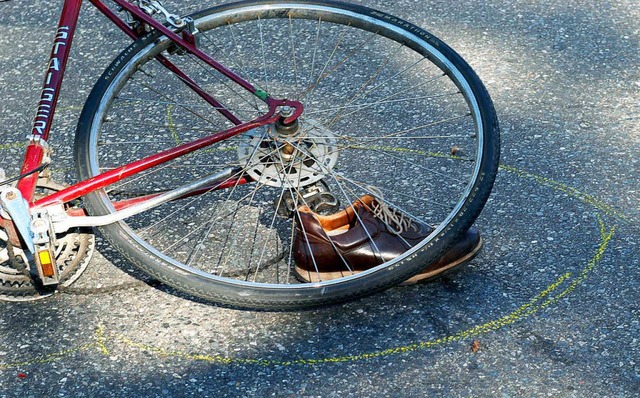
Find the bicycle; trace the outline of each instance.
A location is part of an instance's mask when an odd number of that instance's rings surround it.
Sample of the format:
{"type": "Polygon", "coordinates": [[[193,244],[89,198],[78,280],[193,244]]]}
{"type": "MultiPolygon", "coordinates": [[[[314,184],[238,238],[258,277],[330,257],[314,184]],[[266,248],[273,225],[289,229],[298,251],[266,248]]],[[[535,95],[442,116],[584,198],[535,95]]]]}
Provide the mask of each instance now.
{"type": "Polygon", "coordinates": [[[78,121],[74,152],[78,183],[65,187],[52,180],[49,135],[82,0],[64,0],[37,112],[19,176],[0,179],[0,242],[0,299],[29,300],[45,297],[75,281],[86,268],[94,246],[90,227],[97,227],[112,246],[145,273],[179,290],[214,302],[235,307],[274,310],[306,308],[352,300],[390,287],[414,275],[434,261],[472,225],[489,196],[498,167],[499,131],[495,111],[485,87],[470,66],[441,40],[421,28],[383,12],[356,5],[322,0],[253,0],[220,5],[186,16],[176,15],[154,0],[87,0],[134,41],[104,71],[88,97],[78,121]],[[305,283],[295,276],[294,239],[309,239],[296,223],[302,206],[321,215],[348,208],[364,194],[385,202],[412,220],[429,226],[431,232],[410,249],[364,272],[356,272],[343,263],[340,277],[305,283]]]}

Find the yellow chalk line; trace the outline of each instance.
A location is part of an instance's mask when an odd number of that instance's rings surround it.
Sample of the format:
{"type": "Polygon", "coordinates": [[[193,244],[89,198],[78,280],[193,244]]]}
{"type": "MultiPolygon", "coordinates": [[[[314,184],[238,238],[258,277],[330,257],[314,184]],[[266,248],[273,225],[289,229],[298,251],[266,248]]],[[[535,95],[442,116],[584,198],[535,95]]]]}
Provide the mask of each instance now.
{"type": "MultiPolygon", "coordinates": [[[[571,272],[562,275],[544,290],[515,311],[505,316],[454,334],[433,340],[397,347],[375,352],[346,356],[315,359],[302,359],[290,361],[280,361],[259,359],[233,358],[216,355],[186,353],[179,351],[170,351],[157,347],[135,342],[121,335],[113,334],[109,339],[102,326],[98,326],[93,342],[62,351],[37,357],[31,360],[2,364],[0,362],[0,369],[14,368],[55,361],[73,353],[96,347],[104,356],[109,354],[107,342],[118,341],[131,348],[135,348],[154,353],[162,357],[170,357],[224,364],[249,364],[267,366],[311,365],[315,364],[348,362],[376,358],[428,348],[432,348],[453,342],[459,341],[494,331],[524,319],[556,302],[574,291],[580,284],[584,282],[602,259],[616,228],[612,227],[607,233],[603,220],[598,216],[601,242],[593,257],[579,275],[564,290],[540,303],[539,302],[555,291],[571,277],[571,272]]],[[[533,179],[540,184],[564,193],[596,208],[604,213],[626,220],[626,216],[594,197],[561,183],[508,166],[500,165],[501,169],[515,174],[519,177],[533,179]]],[[[447,156],[433,153],[423,153],[432,156],[447,156]]]]}
{"type": "Polygon", "coordinates": [[[97,349],[104,355],[109,355],[109,351],[106,345],[109,339],[105,335],[104,328],[100,324],[96,329],[94,337],[94,341],[89,343],[65,350],[36,357],[32,359],[23,361],[0,364],[0,370],[14,368],[22,368],[27,366],[47,363],[56,361],[72,354],[78,352],[90,349],[97,349]]]}
{"type": "Polygon", "coordinates": [[[452,335],[431,340],[374,352],[353,355],[312,359],[301,359],[289,361],[283,361],[262,359],[232,358],[218,355],[192,354],[179,351],[170,351],[157,347],[133,341],[121,335],[113,334],[114,338],[127,346],[156,354],[164,358],[176,358],[222,364],[245,364],[265,366],[315,365],[320,364],[350,362],[378,358],[398,354],[407,353],[428,348],[433,348],[454,342],[467,339],[492,332],[525,319],[563,298],[575,290],[580,284],[584,282],[602,259],[613,236],[616,228],[614,226],[607,232],[603,222],[599,219],[601,238],[601,242],[593,257],[575,280],[568,284],[565,289],[554,296],[548,297],[572,277],[570,272],[562,275],[553,283],[515,311],[502,317],[457,333],[452,335]]]}
{"type": "Polygon", "coordinates": [[[44,355],[36,357],[32,359],[18,362],[0,364],[0,370],[14,368],[22,368],[28,366],[39,364],[47,363],[56,361],[63,358],[76,352],[82,351],[97,346],[96,343],[92,342],[76,347],[54,353],[44,355]]]}
{"type": "Polygon", "coordinates": [[[0,144],[0,150],[4,150],[18,148],[22,148],[26,147],[26,141],[24,142],[17,142],[2,144],[0,144]]]}
{"type": "MultiPolygon", "coordinates": [[[[522,178],[532,179],[542,185],[547,186],[564,193],[596,208],[605,214],[610,216],[614,216],[626,221],[630,221],[629,217],[598,198],[562,183],[553,180],[548,178],[521,170],[511,166],[500,164],[499,169],[515,174],[522,178]]],[[[367,146],[353,145],[349,148],[356,149],[361,149],[398,152],[416,154],[430,157],[445,158],[457,160],[464,160],[460,157],[436,152],[431,152],[400,147],[380,146],[367,146]]],[[[178,134],[175,123],[172,116],[173,106],[171,105],[167,107],[166,115],[169,131],[177,146],[181,143],[178,134]]],[[[8,143],[0,145],[0,150],[14,148],[24,147],[27,143],[8,143]]],[[[234,148],[217,149],[220,150],[236,150],[235,146],[234,148]]],[[[209,151],[216,151],[210,149],[209,151]]]]}
{"type": "Polygon", "coordinates": [[[383,357],[436,347],[486,334],[523,320],[555,303],[571,293],[588,278],[602,260],[615,231],[615,227],[607,229],[602,219],[598,217],[601,242],[594,255],[577,277],[569,283],[572,273],[566,273],[558,277],[556,281],[523,305],[511,313],[502,317],[448,336],[435,339],[363,354],[311,359],[301,359],[288,361],[242,358],[232,358],[219,355],[186,353],[181,351],[166,349],[134,341],[122,335],[114,333],[106,333],[102,325],[97,327],[93,342],[81,346],[19,362],[0,364],[0,369],[18,368],[55,361],[79,351],[90,349],[97,349],[104,355],[109,355],[107,344],[121,343],[128,347],[152,353],[162,358],[175,358],[221,364],[238,364],[268,366],[317,365],[319,364],[351,362],[383,357]],[[567,287],[553,295],[563,284],[567,287]]]}
{"type": "Polygon", "coordinates": [[[181,141],[177,132],[174,120],[172,116],[172,112],[174,107],[173,105],[169,105],[167,106],[166,115],[166,119],[168,127],[176,145],[180,145],[181,141]]]}
{"type": "MultiPolygon", "coordinates": [[[[548,178],[521,170],[511,166],[500,164],[500,169],[517,175],[522,178],[532,179],[542,185],[547,186],[564,193],[596,208],[605,214],[610,216],[614,216],[626,221],[630,221],[630,218],[610,205],[595,197],[567,185],[548,178]]],[[[457,156],[434,152],[399,147],[381,146],[368,146],[352,145],[351,149],[361,149],[398,152],[416,154],[424,156],[460,160],[464,160],[457,156]]],[[[181,144],[172,115],[173,105],[168,105],[166,113],[166,118],[171,135],[177,145],[181,144]]],[[[0,150],[12,148],[17,148],[25,146],[25,143],[10,143],[0,145],[0,150]]]]}
{"type": "Polygon", "coordinates": [[[612,216],[628,221],[630,220],[628,216],[617,210],[611,206],[589,194],[580,191],[565,184],[552,180],[548,178],[517,169],[513,167],[504,165],[499,165],[500,169],[508,172],[513,173],[522,178],[533,179],[540,184],[552,188],[557,191],[562,192],[568,195],[594,207],[607,215],[612,216]]]}

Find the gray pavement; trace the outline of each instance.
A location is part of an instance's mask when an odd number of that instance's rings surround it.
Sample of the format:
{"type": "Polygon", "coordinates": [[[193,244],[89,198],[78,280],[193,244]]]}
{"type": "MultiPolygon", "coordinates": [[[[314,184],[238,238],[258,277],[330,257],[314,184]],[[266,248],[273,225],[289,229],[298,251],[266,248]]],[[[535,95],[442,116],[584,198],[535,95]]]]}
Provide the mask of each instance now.
{"type": "MultiPolygon", "coordinates": [[[[479,74],[492,94],[502,127],[502,165],[493,194],[477,223],[485,240],[484,252],[466,268],[428,285],[394,289],[351,303],[310,311],[282,313],[249,312],[216,307],[150,283],[98,237],[98,251],[74,290],[34,303],[0,303],[0,397],[107,396],[276,396],[280,397],[459,396],[640,397],[640,310],[638,289],[640,245],[640,163],[640,7],[637,1],[443,1],[365,1],[358,2],[385,10],[423,26],[457,49],[479,74]]],[[[11,175],[32,119],[60,3],[37,0],[0,2],[0,128],[0,162],[11,175]]],[[[71,181],[72,143],[77,115],[91,86],[108,61],[123,47],[115,40],[121,37],[86,5],[61,101],[54,142],[57,178],[71,181]]],[[[166,5],[185,4],[192,10],[206,2],[167,0],[166,5]]]]}

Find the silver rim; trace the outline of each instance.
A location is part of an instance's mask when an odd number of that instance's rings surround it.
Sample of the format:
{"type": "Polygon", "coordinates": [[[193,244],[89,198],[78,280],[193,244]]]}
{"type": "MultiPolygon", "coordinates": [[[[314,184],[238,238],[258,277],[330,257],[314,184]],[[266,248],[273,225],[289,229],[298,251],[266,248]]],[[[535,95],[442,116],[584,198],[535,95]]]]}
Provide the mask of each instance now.
{"type": "MultiPolygon", "coordinates": [[[[259,45],[257,46],[264,54],[258,54],[256,64],[262,63],[264,70],[256,72],[255,80],[276,96],[278,79],[267,66],[267,57],[264,52],[266,47],[264,42],[267,37],[266,31],[269,18],[277,14],[281,9],[294,10],[296,17],[309,18],[305,23],[308,27],[317,23],[318,27],[310,31],[307,40],[318,40],[318,32],[335,31],[334,37],[346,36],[334,22],[357,21],[369,27],[371,31],[379,30],[389,36],[396,37],[403,37],[407,42],[411,42],[423,49],[424,54],[416,54],[418,61],[410,60],[399,61],[403,67],[397,68],[395,78],[409,80],[409,71],[414,72],[415,65],[426,62],[422,55],[428,53],[433,64],[428,65],[432,70],[434,65],[447,72],[454,77],[454,82],[460,92],[456,93],[463,100],[469,115],[465,115],[465,126],[472,126],[475,138],[467,137],[475,145],[471,148],[462,145],[457,148],[475,153],[471,167],[465,164],[466,182],[463,187],[458,187],[456,194],[457,199],[454,204],[450,205],[444,217],[439,217],[438,222],[432,222],[426,215],[407,211],[413,217],[417,220],[428,223],[435,229],[420,245],[415,246],[400,256],[384,264],[361,273],[339,279],[311,285],[299,284],[288,284],[289,280],[284,283],[267,283],[239,278],[235,275],[231,277],[221,277],[195,267],[193,261],[179,261],[169,255],[177,246],[166,248],[162,252],[157,243],[151,244],[146,240],[153,240],[146,236],[140,237],[149,231],[149,227],[140,232],[142,227],[131,227],[125,223],[120,224],[133,238],[139,244],[158,257],[178,268],[202,278],[223,281],[244,286],[255,286],[276,289],[314,289],[319,286],[323,286],[340,283],[347,280],[359,278],[399,262],[413,254],[431,239],[439,234],[460,210],[470,193],[473,184],[477,179],[480,172],[480,164],[479,157],[483,150],[483,127],[479,107],[471,89],[459,70],[430,44],[419,36],[405,31],[392,24],[346,10],[322,6],[302,4],[288,4],[284,5],[253,6],[240,9],[235,9],[222,13],[203,17],[197,21],[199,28],[204,31],[215,28],[226,31],[227,36],[237,41],[235,37],[241,29],[245,31],[251,31],[244,24],[253,24],[253,29],[258,31],[259,45]],[[232,19],[238,26],[230,27],[226,24],[232,19]]],[[[115,77],[96,114],[91,133],[91,147],[95,150],[101,142],[104,142],[106,128],[115,114],[120,115],[117,108],[124,105],[136,107],[130,104],[140,101],[162,107],[166,112],[168,108],[185,107],[186,102],[172,101],[167,101],[130,98],[125,95],[127,79],[137,71],[138,67],[144,64],[158,48],[154,45],[150,45],[133,58],[119,75],[115,77]],[[102,139],[98,138],[102,132],[102,139]]],[[[435,151],[428,151],[414,143],[413,146],[396,144],[399,135],[407,141],[408,132],[413,136],[417,134],[421,127],[427,130],[435,126],[454,125],[456,131],[463,131],[458,122],[456,114],[428,123],[422,121],[414,126],[415,130],[400,129],[401,134],[383,136],[379,135],[367,136],[359,131],[360,135],[352,135],[347,138],[354,139],[356,136],[356,143],[348,149],[362,150],[371,139],[377,139],[386,138],[386,142],[393,142],[393,149],[382,146],[369,146],[370,152],[378,155],[382,154],[400,163],[403,156],[433,158],[446,162],[459,165],[468,163],[469,159],[459,155],[453,149],[458,145],[453,145],[449,154],[439,148],[435,151]]],[[[451,102],[455,96],[451,92],[435,93],[428,98],[424,95],[409,99],[404,95],[394,97],[392,93],[388,95],[385,102],[372,105],[370,103],[354,101],[352,96],[347,102],[342,102],[339,116],[346,115],[351,116],[368,109],[380,106],[396,106],[400,103],[405,111],[407,104],[418,100],[440,98],[446,98],[443,103],[451,102]],[[446,97],[452,95],[451,99],[446,97]]],[[[358,180],[339,174],[333,169],[324,171],[328,179],[333,178],[338,185],[337,190],[345,199],[358,197],[355,193],[345,191],[347,186],[351,192],[356,186],[361,191],[366,190],[358,180]],[[343,178],[349,178],[342,187],[339,181],[343,178]]],[[[299,54],[302,49],[294,44],[293,40],[285,45],[297,55],[293,58],[294,70],[293,77],[296,81],[296,91],[300,91],[301,84],[297,83],[297,79],[303,80],[302,65],[303,56],[299,54]]],[[[323,65],[318,55],[318,41],[315,41],[315,45],[309,53],[306,59],[307,64],[311,63],[309,76],[313,76],[315,72],[321,71],[322,67],[332,69],[332,65],[328,66],[329,62],[323,65]]],[[[444,171],[425,166],[413,169],[426,174],[431,172],[431,178],[435,180],[448,177],[444,171]]],[[[100,162],[105,163],[109,155],[96,154],[92,158],[91,170],[94,174],[102,170],[99,165],[100,162]]],[[[242,60],[231,59],[229,67],[236,68],[243,74],[249,69],[249,63],[243,57],[242,60]]],[[[327,109],[307,107],[309,118],[316,118],[332,111],[327,109]]],[[[373,84],[369,85],[355,84],[349,88],[358,88],[365,91],[375,89],[380,91],[379,85],[373,84]]],[[[175,138],[174,133],[166,119],[159,128],[169,130],[161,136],[175,138]]],[[[378,79],[382,63],[379,63],[372,69],[376,75],[369,73],[365,79],[372,80],[378,79]]],[[[400,55],[409,50],[406,46],[398,46],[395,53],[389,52],[389,60],[393,54],[400,55]]],[[[114,144],[107,141],[107,145],[112,145],[110,153],[121,151],[115,148],[119,145],[127,145],[126,141],[120,141],[114,144]]],[[[240,147],[244,146],[246,155],[251,146],[246,140],[238,143],[236,139],[236,145],[240,147]]],[[[399,208],[406,209],[392,195],[390,200],[391,204],[399,208]]],[[[413,192],[401,193],[397,194],[396,198],[408,199],[413,192]]],[[[250,99],[244,98],[242,105],[248,107],[256,104],[250,99]]],[[[408,118],[416,115],[415,109],[420,108],[416,105],[411,105],[412,109],[407,114],[408,118]]],[[[189,112],[196,113],[200,109],[188,102],[189,112]]],[[[341,152],[339,160],[334,159],[330,161],[339,166],[344,160],[341,152]]],[[[337,135],[339,141],[345,137],[340,132],[336,133],[332,129],[332,134],[337,135]]],[[[221,57],[228,57],[228,53],[224,50],[217,50],[221,52],[221,57]]],[[[326,47],[337,52],[338,45],[334,45],[326,47]]],[[[290,260],[285,261],[285,267],[290,268],[292,264],[290,260]]],[[[294,22],[285,20],[279,22],[286,22],[279,27],[285,26],[287,21],[291,26],[294,22]]],[[[412,141],[424,140],[426,136],[420,136],[412,141]]],[[[264,243],[261,255],[263,259],[266,245],[264,243]]],[[[393,179],[403,179],[408,177],[400,175],[393,179]]],[[[429,136],[432,140],[440,139],[439,136],[429,136]]],[[[399,82],[388,80],[390,86],[399,82]]],[[[196,246],[190,255],[200,250],[196,246]]],[[[223,199],[218,198],[216,204],[220,205],[223,199]]],[[[160,218],[160,223],[167,223],[166,219],[160,218]]],[[[293,189],[292,184],[288,184],[286,189],[293,189]]],[[[433,81],[439,84],[438,79],[432,76],[433,81]]],[[[440,147],[445,147],[450,144],[439,144],[440,147]]],[[[427,73],[421,68],[418,73],[427,73]]],[[[318,87],[314,87],[312,91],[319,91],[318,87]]],[[[234,205],[240,205],[242,202],[236,201],[234,205]]],[[[195,204],[191,201],[185,207],[195,204]]],[[[271,217],[271,225],[276,222],[271,217]]],[[[147,70],[144,75],[151,75],[147,70]]],[[[333,112],[333,120],[337,114],[333,112]]],[[[464,137],[463,133],[456,136],[464,137]]],[[[352,29],[343,26],[342,29],[352,29]]],[[[368,36],[365,31],[362,36],[368,36]]],[[[374,45],[369,42],[364,41],[369,45],[374,45]]],[[[130,126],[136,123],[130,123],[126,126],[130,126]]],[[[184,164],[175,167],[185,167],[184,164]]],[[[115,189],[122,189],[121,185],[115,189]]],[[[384,196],[388,198],[387,191],[384,196]]],[[[208,227],[199,226],[200,229],[208,227]]],[[[388,43],[388,39],[382,41],[388,43]]],[[[149,90],[149,87],[141,86],[149,90]]],[[[452,133],[449,138],[454,137],[452,133]]],[[[283,252],[285,258],[287,253],[283,252]]],[[[220,150],[218,147],[213,150],[220,150]]],[[[428,82],[427,78],[422,78],[428,82]]],[[[441,170],[445,166],[440,166],[441,170]]],[[[194,215],[193,219],[198,218],[194,215]]],[[[388,63],[392,61],[383,61],[388,63]]],[[[140,145],[140,142],[134,144],[140,145]]],[[[229,150],[225,148],[221,150],[229,150]]]]}

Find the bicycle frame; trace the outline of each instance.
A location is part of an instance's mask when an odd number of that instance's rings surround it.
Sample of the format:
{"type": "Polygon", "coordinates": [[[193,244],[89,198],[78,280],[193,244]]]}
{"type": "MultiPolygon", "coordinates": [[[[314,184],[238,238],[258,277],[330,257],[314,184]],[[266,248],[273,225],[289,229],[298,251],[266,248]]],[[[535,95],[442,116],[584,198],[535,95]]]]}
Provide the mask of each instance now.
{"type": "MultiPolygon", "coordinates": [[[[303,106],[299,102],[282,99],[274,99],[267,93],[257,88],[198,49],[192,33],[185,29],[172,29],[158,21],[128,0],[111,0],[138,21],[145,24],[169,38],[172,42],[218,71],[236,84],[265,102],[269,109],[265,114],[251,121],[242,122],[219,102],[210,96],[176,66],[161,55],[155,58],[219,112],[232,122],[235,126],[192,142],[187,143],[103,173],[35,201],[34,194],[40,172],[21,178],[16,187],[32,208],[39,208],[68,202],[148,169],[262,125],[273,123],[282,117],[277,113],[278,108],[288,106],[295,109],[292,115],[282,119],[282,123],[290,123],[297,119],[303,111],[303,106]]],[[[48,156],[48,141],[51,127],[80,11],[82,0],[64,0],[64,2],[45,77],[37,112],[21,170],[21,174],[28,173],[41,166],[48,156]]],[[[88,1],[117,26],[133,39],[137,39],[143,36],[107,6],[103,0],[90,0],[88,1]]],[[[119,208],[126,207],[130,204],[126,204],[114,207],[119,208]]],[[[68,212],[72,216],[78,216],[77,212],[68,212]]],[[[141,198],[141,201],[154,199],[150,198],[141,198]]]]}

